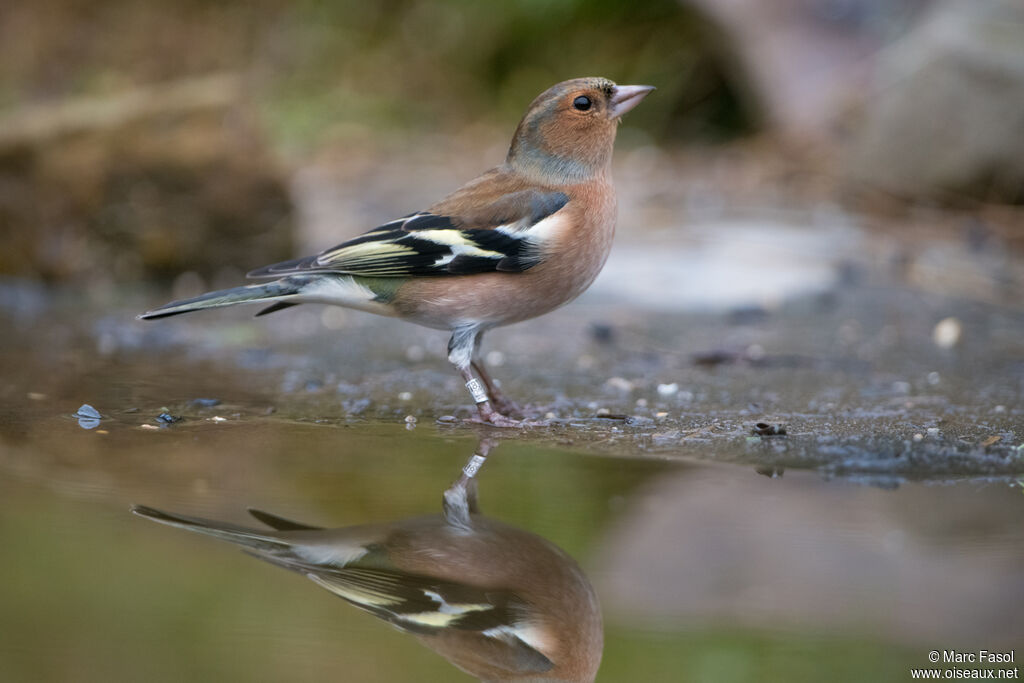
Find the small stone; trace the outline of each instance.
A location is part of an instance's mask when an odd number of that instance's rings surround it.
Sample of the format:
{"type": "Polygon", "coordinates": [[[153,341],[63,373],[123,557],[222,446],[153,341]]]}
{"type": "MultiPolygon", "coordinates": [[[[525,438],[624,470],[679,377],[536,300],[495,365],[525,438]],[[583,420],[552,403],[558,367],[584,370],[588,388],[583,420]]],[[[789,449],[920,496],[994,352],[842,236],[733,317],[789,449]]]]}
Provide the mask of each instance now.
{"type": "Polygon", "coordinates": [[[939,436],[940,432],[939,428],[935,427],[931,427],[926,430],[927,436],[930,438],[936,438],[939,436]]]}
{"type": "Polygon", "coordinates": [[[157,426],[152,424],[142,424],[141,423],[140,428],[146,430],[157,430],[161,429],[157,426]]]}
{"type": "Polygon", "coordinates": [[[545,419],[551,420],[556,418],[557,417],[555,413],[550,411],[546,413],[545,414],[545,419]]]}
{"type": "Polygon", "coordinates": [[[666,397],[674,395],[678,392],[679,388],[678,383],[663,384],[658,384],[657,388],[657,392],[659,396],[666,397]]]}
{"type": "Polygon", "coordinates": [[[601,408],[596,411],[596,415],[599,416],[606,416],[610,414],[610,410],[606,408],[601,408]]]}
{"type": "Polygon", "coordinates": [[[225,422],[228,419],[221,416],[214,416],[210,418],[208,418],[208,420],[217,423],[225,422]]]}
{"type": "Polygon", "coordinates": [[[88,404],[83,404],[78,410],[74,416],[81,418],[102,419],[102,416],[95,408],[88,404]]]}
{"type": "Polygon", "coordinates": [[[37,392],[28,392],[26,397],[30,400],[39,401],[44,400],[47,398],[46,394],[41,393],[37,392]]]}
{"type": "Polygon", "coordinates": [[[962,326],[959,320],[954,317],[947,317],[937,323],[933,330],[932,335],[933,342],[942,349],[950,349],[957,345],[960,340],[962,332],[962,326]]]}
{"type": "Polygon", "coordinates": [[[924,435],[920,433],[915,433],[912,438],[914,442],[919,442],[923,441],[924,437],[924,435]]]}
{"type": "Polygon", "coordinates": [[[668,416],[668,413],[664,411],[660,411],[656,413],[656,417],[659,418],[664,418],[668,416]]]}
{"type": "Polygon", "coordinates": [[[781,424],[771,424],[763,422],[757,422],[752,429],[752,435],[763,436],[783,436],[787,434],[786,427],[781,424]]]}
{"type": "Polygon", "coordinates": [[[412,393],[407,391],[403,391],[398,394],[399,401],[407,402],[412,399],[412,393]]]}
{"type": "Polygon", "coordinates": [[[998,414],[1001,414],[1006,412],[1006,406],[1002,405],[998,405],[994,407],[993,411],[998,414]]]}
{"type": "Polygon", "coordinates": [[[605,381],[605,385],[611,389],[625,393],[632,391],[633,387],[633,383],[625,379],[626,378],[615,376],[617,377],[612,377],[605,381]]]}
{"type": "Polygon", "coordinates": [[[74,415],[78,420],[78,423],[81,428],[89,430],[93,429],[99,426],[102,418],[101,414],[89,404],[83,404],[74,415]]]}
{"type": "Polygon", "coordinates": [[[456,417],[452,415],[443,415],[437,418],[436,422],[440,424],[453,424],[458,421],[456,417]]]}

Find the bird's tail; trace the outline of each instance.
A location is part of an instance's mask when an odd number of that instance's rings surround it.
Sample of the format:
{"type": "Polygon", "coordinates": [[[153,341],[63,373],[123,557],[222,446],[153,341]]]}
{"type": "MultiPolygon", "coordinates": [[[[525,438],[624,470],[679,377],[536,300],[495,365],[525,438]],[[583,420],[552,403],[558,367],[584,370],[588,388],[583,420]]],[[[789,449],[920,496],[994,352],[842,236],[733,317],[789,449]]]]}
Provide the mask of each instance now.
{"type": "Polygon", "coordinates": [[[238,287],[206,293],[197,297],[171,302],[140,315],[138,319],[156,319],[204,309],[227,306],[244,303],[273,302],[271,308],[275,310],[292,305],[288,300],[301,292],[306,283],[304,279],[290,277],[271,282],[238,287]]]}
{"type": "Polygon", "coordinates": [[[131,511],[135,514],[159,523],[199,533],[237,544],[258,553],[263,553],[286,549],[292,546],[289,542],[275,536],[273,532],[266,532],[224,522],[169,513],[141,505],[133,505],[131,511]]]}

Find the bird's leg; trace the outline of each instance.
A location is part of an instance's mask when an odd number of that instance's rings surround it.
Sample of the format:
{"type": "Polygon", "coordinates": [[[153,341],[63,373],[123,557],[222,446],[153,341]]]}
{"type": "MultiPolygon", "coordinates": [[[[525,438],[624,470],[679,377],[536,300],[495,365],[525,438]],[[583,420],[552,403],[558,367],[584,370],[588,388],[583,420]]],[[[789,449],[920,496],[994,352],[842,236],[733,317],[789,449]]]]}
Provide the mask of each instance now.
{"type": "Polygon", "coordinates": [[[449,360],[455,367],[462,377],[477,407],[478,413],[478,421],[500,427],[517,427],[522,426],[521,422],[508,417],[500,413],[492,406],[488,393],[480,381],[471,373],[472,357],[479,331],[477,326],[456,327],[449,342],[449,360]]]}
{"type": "Polygon", "coordinates": [[[482,468],[491,449],[498,443],[488,439],[482,439],[475,453],[463,468],[459,479],[448,489],[443,493],[443,504],[445,517],[449,524],[466,529],[472,528],[470,514],[479,514],[476,476],[482,468]]]}
{"type": "Polygon", "coordinates": [[[501,413],[523,415],[522,411],[518,405],[503,394],[489,374],[479,353],[483,335],[481,332],[477,337],[474,347],[471,366],[479,376],[486,389],[493,406],[501,413]]]}
{"type": "Polygon", "coordinates": [[[518,420],[510,418],[495,410],[481,382],[474,377],[468,366],[459,370],[476,404],[479,416],[478,421],[500,427],[519,427],[523,424],[518,420]]]}

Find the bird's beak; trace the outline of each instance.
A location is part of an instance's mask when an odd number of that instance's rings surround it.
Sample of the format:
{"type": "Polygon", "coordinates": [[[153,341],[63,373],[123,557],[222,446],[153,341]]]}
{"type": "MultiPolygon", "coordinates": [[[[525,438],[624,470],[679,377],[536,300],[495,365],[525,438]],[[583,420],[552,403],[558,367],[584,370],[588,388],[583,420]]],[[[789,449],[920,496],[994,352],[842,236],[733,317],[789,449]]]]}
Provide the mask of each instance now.
{"type": "Polygon", "coordinates": [[[613,88],[613,93],[610,100],[611,105],[610,112],[610,118],[618,118],[632,109],[650,92],[656,89],[654,86],[644,85],[618,85],[613,88]]]}

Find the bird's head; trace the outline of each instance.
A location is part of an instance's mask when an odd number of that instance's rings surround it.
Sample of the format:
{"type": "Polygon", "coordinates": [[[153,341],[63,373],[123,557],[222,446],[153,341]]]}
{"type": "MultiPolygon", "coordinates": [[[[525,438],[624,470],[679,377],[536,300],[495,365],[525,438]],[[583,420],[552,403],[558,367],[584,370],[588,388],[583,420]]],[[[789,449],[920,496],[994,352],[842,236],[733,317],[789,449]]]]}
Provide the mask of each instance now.
{"type": "Polygon", "coordinates": [[[533,101],[517,128],[507,158],[507,163],[516,170],[542,181],[558,184],[586,181],[604,172],[609,164],[617,127],[622,115],[634,108],[655,87],[643,85],[617,85],[606,78],[593,77],[575,79],[558,83],[542,93],[533,101]]]}

